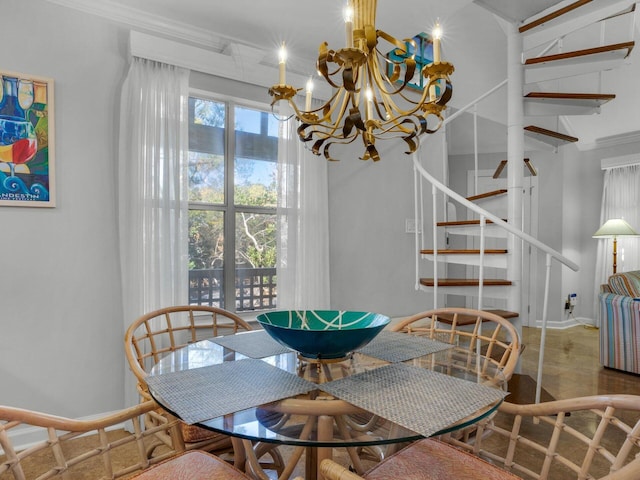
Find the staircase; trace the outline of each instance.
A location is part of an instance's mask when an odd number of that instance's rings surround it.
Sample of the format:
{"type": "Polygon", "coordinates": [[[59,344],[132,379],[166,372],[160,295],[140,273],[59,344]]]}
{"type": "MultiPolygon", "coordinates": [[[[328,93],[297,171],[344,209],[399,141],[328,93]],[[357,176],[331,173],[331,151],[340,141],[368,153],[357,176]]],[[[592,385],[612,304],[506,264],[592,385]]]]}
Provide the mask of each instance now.
{"type": "MultiPolygon", "coordinates": [[[[633,41],[611,41],[605,33],[607,29],[616,29],[624,22],[633,25],[635,3],[631,1],[609,0],[580,0],[560,3],[523,22],[518,29],[523,38],[524,90],[525,117],[546,117],[552,119],[551,123],[560,116],[597,114],[601,105],[616,98],[612,92],[585,92],[566,89],[580,85],[580,77],[620,67],[635,45],[633,41]],[[564,51],[564,43],[583,47],[564,51]],[[548,87],[555,87],[555,91],[547,91],[548,87]]],[[[558,148],[564,144],[578,142],[578,138],[534,122],[525,127],[525,136],[558,148]]]]}
{"type": "MultiPolygon", "coordinates": [[[[597,114],[604,103],[615,100],[615,93],[594,91],[590,92],[567,90],[567,86],[578,85],[582,76],[605,69],[620,67],[634,46],[634,41],[619,41],[600,45],[608,36],[602,33],[608,22],[615,20],[614,29],[622,21],[629,22],[636,4],[629,0],[594,0],[562,1],[526,19],[519,18],[518,8],[531,8],[536,2],[515,2],[507,7],[502,0],[476,0],[477,3],[511,22],[518,24],[523,46],[522,59],[524,74],[523,96],[525,121],[524,133],[526,137],[556,148],[580,139],[567,133],[550,128],[548,124],[558,124],[562,116],[597,114]],[[584,47],[562,52],[564,44],[578,44],[571,36],[577,36],[584,47]]],[[[477,239],[480,234],[480,222],[474,214],[463,218],[459,213],[456,218],[437,221],[436,228],[443,230],[435,236],[446,243],[443,247],[419,249],[421,258],[443,266],[442,270],[446,275],[454,264],[476,267],[466,270],[478,272],[480,265],[501,273],[501,277],[467,278],[442,276],[419,279],[420,289],[433,292],[435,286],[443,289],[439,293],[477,297],[477,288],[482,284],[487,299],[509,299],[514,281],[507,270],[508,249],[502,248],[479,248],[452,249],[448,246],[452,236],[476,237],[475,242],[470,240],[468,244],[478,243],[477,239]]],[[[490,199],[495,205],[498,198],[507,196],[507,189],[501,189],[471,196],[466,199],[492,212],[492,206],[482,203],[490,199]]],[[[487,241],[496,244],[506,237],[506,232],[488,222],[483,229],[487,241]]],[[[499,178],[508,164],[504,159],[497,167],[493,178],[499,178]]],[[[536,175],[537,171],[528,158],[523,160],[530,175],[536,175]]]]}
{"type": "MultiPolygon", "coordinates": [[[[603,103],[615,101],[615,92],[601,92],[599,87],[589,91],[580,85],[583,78],[599,75],[600,71],[621,67],[634,46],[634,42],[614,37],[621,35],[623,22],[632,23],[627,35],[631,35],[635,2],[628,0],[597,0],[561,1],[526,18],[520,16],[518,8],[530,8],[535,4],[549,5],[552,0],[533,0],[526,2],[505,2],[501,0],[474,0],[480,5],[516,25],[523,44],[522,63],[524,83],[522,87],[523,109],[523,134],[529,150],[555,148],[581,140],[562,129],[563,119],[568,116],[598,114],[603,103]],[[607,29],[613,29],[616,35],[610,35],[607,29]]],[[[547,275],[542,324],[541,353],[537,383],[540,390],[542,361],[548,304],[549,274],[551,261],[556,260],[574,270],[578,269],[577,265],[513,226],[497,212],[495,206],[506,199],[509,191],[502,189],[464,197],[441,184],[413,159],[418,173],[444,194],[443,199],[433,201],[434,230],[431,248],[419,248],[421,262],[427,260],[433,272],[431,277],[417,279],[417,287],[434,295],[434,306],[467,306],[500,312],[504,317],[515,318],[520,314],[504,308],[510,298],[521,295],[522,279],[515,277],[509,266],[507,240],[511,235],[547,255],[547,275]],[[456,248],[461,238],[474,248],[456,248]],[[451,210],[457,212],[452,219],[451,210]],[[466,305],[460,305],[461,297],[466,305]],[[460,275],[462,269],[466,275],[460,275]]],[[[493,178],[499,178],[509,163],[504,159],[497,167],[493,178]]],[[[535,176],[537,171],[528,158],[523,160],[527,173],[535,176]]],[[[418,275],[426,268],[417,266],[418,275]]]]}

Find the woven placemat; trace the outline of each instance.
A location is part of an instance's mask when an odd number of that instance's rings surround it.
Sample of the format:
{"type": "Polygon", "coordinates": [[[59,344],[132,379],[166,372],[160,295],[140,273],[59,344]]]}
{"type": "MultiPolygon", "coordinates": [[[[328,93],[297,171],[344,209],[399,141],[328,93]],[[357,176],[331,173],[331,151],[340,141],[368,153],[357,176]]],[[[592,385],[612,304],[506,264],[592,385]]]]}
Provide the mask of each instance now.
{"type": "Polygon", "coordinates": [[[260,360],[244,359],[211,366],[147,377],[146,382],[154,398],[182,419],[186,423],[192,424],[311,391],[318,387],[312,383],[260,360]]]}
{"type": "Polygon", "coordinates": [[[451,348],[453,345],[428,338],[396,332],[386,331],[382,331],[368,344],[358,350],[358,352],[372,357],[390,362],[401,362],[451,348]]]}
{"type": "Polygon", "coordinates": [[[274,340],[265,330],[248,331],[232,335],[228,335],[211,338],[210,341],[237,352],[248,357],[258,359],[284,353],[292,352],[293,351],[274,340]]]}
{"type": "Polygon", "coordinates": [[[427,437],[431,436],[453,424],[502,399],[507,392],[405,364],[395,363],[372,370],[323,384],[322,390],[334,396],[427,437]]]}

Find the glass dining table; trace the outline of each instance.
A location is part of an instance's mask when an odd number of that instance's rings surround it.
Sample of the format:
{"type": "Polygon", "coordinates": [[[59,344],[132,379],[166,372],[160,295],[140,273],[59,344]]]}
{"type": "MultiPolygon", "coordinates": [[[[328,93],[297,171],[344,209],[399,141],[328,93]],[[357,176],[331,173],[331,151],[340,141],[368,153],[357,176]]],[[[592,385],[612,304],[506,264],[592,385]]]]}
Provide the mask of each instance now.
{"type": "Polygon", "coordinates": [[[234,464],[256,478],[269,478],[261,468],[257,457],[273,446],[286,445],[290,447],[279,478],[290,478],[304,457],[305,479],[319,478],[318,466],[323,459],[332,457],[336,449],[344,449],[351,466],[361,475],[366,469],[364,458],[380,460],[406,443],[463,429],[492,414],[506,396],[506,382],[499,368],[473,349],[397,332],[383,331],[368,345],[342,359],[326,361],[304,358],[273,340],[263,329],[195,342],[169,354],[155,365],[146,380],[150,393],[161,407],[187,423],[231,436],[234,448],[234,464]]]}

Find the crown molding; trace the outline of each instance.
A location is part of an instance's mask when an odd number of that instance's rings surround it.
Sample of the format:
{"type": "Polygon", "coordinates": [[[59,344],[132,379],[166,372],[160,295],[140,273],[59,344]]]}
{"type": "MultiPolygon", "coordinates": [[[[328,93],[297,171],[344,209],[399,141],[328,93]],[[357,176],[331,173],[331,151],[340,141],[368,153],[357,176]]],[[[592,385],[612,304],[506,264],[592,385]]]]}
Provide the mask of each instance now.
{"type": "Polygon", "coordinates": [[[111,0],[46,0],[50,3],[84,12],[89,14],[98,16],[129,27],[154,33],[164,37],[168,37],[210,48],[216,51],[221,51],[230,40],[214,35],[210,31],[164,17],[152,14],[120,3],[116,3],[111,0]]]}
{"type": "Polygon", "coordinates": [[[620,145],[633,143],[640,142],[640,131],[633,131],[620,134],[597,138],[595,141],[595,148],[605,148],[620,145]]]}
{"type": "MultiPolygon", "coordinates": [[[[262,64],[258,61],[264,54],[264,50],[257,50],[246,46],[230,43],[223,52],[213,52],[209,50],[169,39],[162,38],[137,31],[130,31],[130,51],[131,55],[177,66],[217,76],[268,88],[273,85],[273,81],[278,75],[278,70],[276,66],[262,64]]],[[[331,90],[328,84],[319,84],[314,90],[314,98],[327,100],[331,95],[331,90]]],[[[293,84],[302,85],[306,82],[307,77],[293,72],[287,72],[288,78],[293,84]]]]}
{"type": "Polygon", "coordinates": [[[578,145],[580,151],[587,151],[608,148],[627,144],[640,143],[640,131],[632,131],[619,134],[597,138],[588,143],[585,142],[578,145]]]}

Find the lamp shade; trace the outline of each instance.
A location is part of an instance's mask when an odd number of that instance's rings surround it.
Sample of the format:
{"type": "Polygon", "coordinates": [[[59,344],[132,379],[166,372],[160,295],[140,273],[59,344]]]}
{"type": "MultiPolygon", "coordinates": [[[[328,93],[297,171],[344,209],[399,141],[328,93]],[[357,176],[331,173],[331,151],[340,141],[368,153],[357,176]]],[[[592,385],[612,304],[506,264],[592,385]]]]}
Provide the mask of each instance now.
{"type": "Polygon", "coordinates": [[[625,220],[621,219],[610,219],[603,224],[593,235],[594,238],[599,237],[603,237],[632,236],[637,236],[639,235],[625,220]]]}

